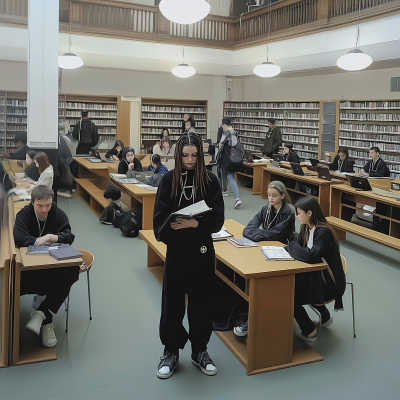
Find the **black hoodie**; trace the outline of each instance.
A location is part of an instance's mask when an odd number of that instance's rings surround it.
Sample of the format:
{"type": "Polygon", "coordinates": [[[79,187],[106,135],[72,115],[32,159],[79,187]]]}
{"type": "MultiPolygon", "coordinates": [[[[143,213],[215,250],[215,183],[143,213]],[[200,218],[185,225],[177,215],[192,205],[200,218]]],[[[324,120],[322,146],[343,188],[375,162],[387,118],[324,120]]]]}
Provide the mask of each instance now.
{"type": "MultiPolygon", "coordinates": [[[[122,157],[120,162],[118,166],[118,174],[125,174],[128,172],[129,168],[129,164],[127,160],[126,161],[126,156],[128,152],[132,152],[135,154],[133,149],[130,147],[125,147],[122,152],[122,157]]],[[[143,171],[143,168],[141,162],[135,157],[133,161],[134,166],[133,170],[141,172],[143,171]]]]}
{"type": "MultiPolygon", "coordinates": [[[[39,225],[32,203],[27,205],[17,213],[14,228],[14,239],[17,247],[24,247],[35,244],[36,239],[40,236],[39,225]]],[[[49,234],[54,234],[58,236],[58,243],[72,244],[76,235],[71,233],[71,227],[67,215],[53,202],[47,217],[42,234],[42,236],[49,234]]],[[[44,225],[40,225],[42,229],[44,225]]]]}

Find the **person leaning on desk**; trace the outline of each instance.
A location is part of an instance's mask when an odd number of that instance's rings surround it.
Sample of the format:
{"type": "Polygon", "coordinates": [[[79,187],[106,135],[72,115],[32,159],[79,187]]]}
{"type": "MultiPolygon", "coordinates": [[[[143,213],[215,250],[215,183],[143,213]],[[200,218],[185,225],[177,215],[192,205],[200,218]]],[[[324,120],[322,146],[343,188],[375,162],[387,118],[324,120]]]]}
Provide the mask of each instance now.
{"type": "Polygon", "coordinates": [[[346,147],[339,147],[338,152],[333,161],[329,166],[329,169],[335,171],[342,172],[346,172],[350,173],[354,172],[354,160],[353,160],[349,157],[348,150],[346,147]]]}
{"type": "Polygon", "coordinates": [[[135,157],[135,152],[133,148],[129,147],[125,147],[123,150],[122,154],[122,158],[118,166],[118,173],[121,174],[125,174],[129,171],[133,170],[141,172],[143,170],[141,162],[136,158],[135,157]]]}
{"type": "Polygon", "coordinates": [[[360,175],[372,177],[390,177],[390,171],[383,159],[380,158],[380,151],[379,147],[371,147],[369,152],[370,154],[371,160],[367,162],[363,168],[360,172],[360,175]]]}
{"type": "MultiPolygon", "coordinates": [[[[71,286],[79,279],[79,266],[24,271],[21,275],[20,294],[37,294],[32,305],[34,309],[26,327],[38,335],[41,333],[43,347],[53,347],[58,343],[54,332],[53,315],[57,313],[69,294],[71,286]]],[[[14,228],[14,239],[17,247],[26,247],[30,245],[50,245],[54,243],[72,244],[76,235],[72,234],[68,218],[53,200],[54,194],[52,189],[43,185],[38,185],[31,192],[31,203],[27,205],[17,213],[14,228]]]]}

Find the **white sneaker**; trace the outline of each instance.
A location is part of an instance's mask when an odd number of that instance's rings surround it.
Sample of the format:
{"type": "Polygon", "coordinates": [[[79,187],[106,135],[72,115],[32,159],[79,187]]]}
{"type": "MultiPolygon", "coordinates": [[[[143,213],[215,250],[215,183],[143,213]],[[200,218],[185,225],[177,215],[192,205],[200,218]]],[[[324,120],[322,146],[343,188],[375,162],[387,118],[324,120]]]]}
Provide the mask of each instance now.
{"type": "Polygon", "coordinates": [[[241,202],[240,198],[237,198],[236,200],[233,208],[235,209],[241,206],[242,202],[241,202]]]}
{"type": "Polygon", "coordinates": [[[45,320],[45,314],[41,311],[34,310],[31,314],[31,318],[26,325],[27,328],[32,331],[38,335],[40,334],[40,332],[43,320],[45,320]]]}
{"type": "Polygon", "coordinates": [[[46,298],[46,295],[41,296],[37,294],[33,297],[32,304],[32,308],[34,308],[36,310],[46,298]]]}
{"type": "Polygon", "coordinates": [[[226,197],[228,196],[228,191],[223,191],[222,194],[225,198],[226,197]]]}
{"type": "Polygon", "coordinates": [[[44,347],[46,347],[50,348],[56,346],[57,342],[57,341],[54,330],[54,325],[55,324],[51,323],[49,324],[41,326],[42,343],[44,347]]]}

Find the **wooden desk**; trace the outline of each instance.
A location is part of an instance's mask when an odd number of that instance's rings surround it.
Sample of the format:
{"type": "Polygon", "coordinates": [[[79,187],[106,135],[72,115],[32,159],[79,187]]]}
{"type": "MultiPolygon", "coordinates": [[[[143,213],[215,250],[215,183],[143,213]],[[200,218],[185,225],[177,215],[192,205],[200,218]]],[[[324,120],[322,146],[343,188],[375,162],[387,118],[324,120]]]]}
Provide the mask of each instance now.
{"type": "Polygon", "coordinates": [[[331,205],[329,221],[335,230],[340,240],[346,239],[346,232],[352,233],[400,251],[400,202],[395,199],[374,194],[372,191],[357,191],[352,187],[345,185],[333,185],[331,188],[331,205]],[[352,219],[357,210],[362,210],[357,207],[357,203],[371,206],[377,209],[373,212],[367,211],[367,213],[373,215],[373,222],[370,228],[352,223],[352,219]]]}
{"type": "MultiPolygon", "coordinates": [[[[47,348],[42,345],[40,335],[38,336],[26,329],[25,324],[20,328],[20,289],[21,273],[31,270],[63,267],[80,265],[82,262],[82,258],[62,261],[57,261],[52,257],[48,255],[40,256],[26,256],[27,248],[16,249],[16,258],[13,269],[12,285],[13,291],[11,311],[13,314],[11,359],[13,365],[20,365],[38,362],[48,361],[57,359],[56,351],[56,347],[51,348],[47,348]]],[[[9,213],[10,217],[9,226],[12,232],[15,221],[15,210],[11,205],[9,213]]],[[[12,237],[12,242],[14,246],[14,240],[12,237]]]]}
{"type": "Polygon", "coordinates": [[[78,178],[75,178],[77,186],[77,195],[85,201],[96,215],[99,216],[108,203],[103,194],[106,187],[111,183],[109,173],[116,173],[118,168],[118,163],[115,162],[111,163],[101,162],[103,163],[92,163],[84,157],[74,157],[74,159],[78,165],[78,178]]]}
{"type": "Polygon", "coordinates": [[[135,210],[140,202],[142,206],[142,230],[153,229],[153,219],[155,200],[157,192],[155,191],[149,191],[144,188],[136,186],[136,184],[123,184],[119,182],[113,178],[111,178],[112,184],[119,188],[124,195],[121,200],[126,204],[132,209],[135,210]]]}
{"type": "Polygon", "coordinates": [[[302,176],[293,174],[292,170],[276,167],[269,166],[263,169],[262,198],[267,199],[269,194],[267,192],[269,183],[275,180],[283,182],[287,189],[293,203],[300,197],[305,196],[311,196],[317,199],[325,216],[329,216],[330,194],[330,186],[336,184],[343,183],[343,181],[336,180],[329,181],[319,178],[314,174],[310,176],[306,175],[302,176]],[[297,187],[296,183],[301,183],[307,186],[313,190],[315,194],[309,194],[299,190],[297,187]]]}
{"type": "MultiPolygon", "coordinates": [[[[297,261],[289,261],[267,262],[260,252],[259,247],[263,245],[284,245],[278,242],[260,242],[258,248],[237,249],[226,241],[214,243],[216,254],[215,273],[236,292],[249,303],[249,330],[247,342],[241,338],[236,337],[232,331],[223,332],[219,331],[214,332],[242,364],[245,368],[248,375],[270,371],[323,360],[320,355],[303,341],[294,337],[293,316],[295,274],[323,269],[327,266],[323,263],[310,265],[297,261]]],[[[166,246],[162,243],[156,241],[153,231],[141,231],[140,236],[148,245],[148,254],[147,267],[162,283],[164,263],[166,255],[166,246]]],[[[232,220],[225,220],[225,227],[236,237],[241,237],[244,226],[232,220]]]]}
{"type": "Polygon", "coordinates": [[[265,162],[254,163],[244,162],[243,164],[244,168],[243,172],[236,172],[236,179],[239,187],[246,190],[251,191],[253,195],[257,194],[261,194],[262,180],[262,168],[269,164],[265,162]]]}

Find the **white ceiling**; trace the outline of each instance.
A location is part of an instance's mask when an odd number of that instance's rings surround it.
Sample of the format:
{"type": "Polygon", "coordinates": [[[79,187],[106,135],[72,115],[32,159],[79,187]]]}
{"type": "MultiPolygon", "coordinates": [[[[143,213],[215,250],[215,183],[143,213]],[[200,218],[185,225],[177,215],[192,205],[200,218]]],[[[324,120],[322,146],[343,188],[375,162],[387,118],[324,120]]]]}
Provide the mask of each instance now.
{"type": "MultiPolygon", "coordinates": [[[[168,72],[177,64],[182,62],[182,46],[78,35],[73,35],[71,51],[82,57],[86,66],[168,72]]],[[[337,58],[355,46],[356,36],[356,26],[349,27],[271,43],[269,47],[269,60],[281,66],[283,72],[292,72],[318,68],[335,67],[337,58]]],[[[198,74],[233,76],[251,75],[255,65],[265,61],[266,45],[233,51],[194,47],[185,47],[185,62],[196,68],[198,74]]],[[[400,58],[400,15],[360,24],[360,48],[372,56],[375,61],[391,60],[400,58]]],[[[0,26],[0,58],[4,60],[27,61],[27,46],[28,34],[27,29],[0,26]]],[[[59,34],[59,50],[60,54],[68,51],[68,34],[59,34]]]]}

